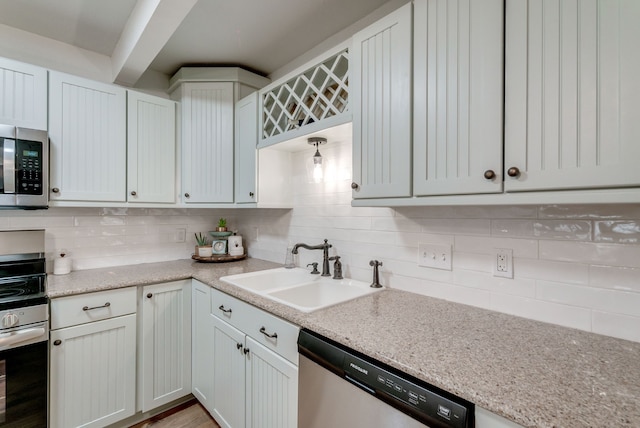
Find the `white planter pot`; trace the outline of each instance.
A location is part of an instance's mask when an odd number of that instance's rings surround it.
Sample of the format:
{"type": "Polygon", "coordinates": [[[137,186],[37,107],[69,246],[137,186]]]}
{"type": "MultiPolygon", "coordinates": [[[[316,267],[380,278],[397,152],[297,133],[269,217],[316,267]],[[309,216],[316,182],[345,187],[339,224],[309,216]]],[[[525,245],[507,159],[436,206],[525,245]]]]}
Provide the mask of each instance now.
{"type": "Polygon", "coordinates": [[[206,246],[202,247],[198,247],[198,256],[201,257],[211,257],[212,255],[212,247],[210,246],[206,246]]]}

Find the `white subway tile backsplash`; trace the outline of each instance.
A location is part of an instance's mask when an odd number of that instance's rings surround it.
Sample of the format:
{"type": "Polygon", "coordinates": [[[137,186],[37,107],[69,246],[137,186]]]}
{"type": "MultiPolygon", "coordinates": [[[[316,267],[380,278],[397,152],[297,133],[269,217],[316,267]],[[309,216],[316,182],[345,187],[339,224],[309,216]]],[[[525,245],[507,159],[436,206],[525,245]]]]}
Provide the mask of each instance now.
{"type": "Polygon", "coordinates": [[[422,231],[428,233],[451,233],[460,234],[483,235],[489,235],[491,231],[491,221],[487,219],[422,219],[419,221],[422,226],[422,231]]]}
{"type": "Polygon", "coordinates": [[[510,314],[524,317],[540,321],[583,330],[591,331],[591,310],[584,308],[568,305],[542,301],[530,298],[526,298],[514,295],[493,293],[491,297],[491,309],[510,314]]]}
{"type": "Polygon", "coordinates": [[[631,316],[598,311],[592,311],[592,332],[637,342],[640,342],[640,327],[640,317],[631,316]]]}
{"type": "Polygon", "coordinates": [[[527,259],[520,259],[514,258],[514,277],[519,278],[527,278],[543,280],[563,282],[577,284],[588,284],[589,269],[588,265],[584,264],[560,262],[549,260],[527,259]]]}
{"type": "Polygon", "coordinates": [[[627,244],[640,244],[640,221],[632,220],[628,220],[624,221],[595,221],[595,235],[594,240],[598,242],[620,243],[627,244]]]}
{"type": "Polygon", "coordinates": [[[591,219],[595,220],[604,219],[619,219],[640,218],[640,204],[617,204],[612,205],[556,205],[540,206],[538,210],[538,218],[543,219],[591,219]]]}
{"type": "Polygon", "coordinates": [[[578,286],[575,285],[543,281],[538,281],[536,289],[536,298],[540,300],[559,303],[607,312],[640,317],[640,294],[620,291],[578,286]]]}
{"type": "Polygon", "coordinates": [[[546,241],[540,240],[540,259],[556,260],[579,263],[617,266],[626,267],[640,267],[640,246],[572,242],[560,241],[546,241]]]}
{"type": "Polygon", "coordinates": [[[640,293],[640,269],[636,268],[630,268],[596,265],[589,266],[589,285],[591,286],[640,293]]]}
{"type": "Polygon", "coordinates": [[[530,239],[520,239],[496,237],[483,237],[475,236],[455,235],[455,251],[467,252],[493,255],[496,248],[504,248],[513,250],[514,258],[538,258],[538,240],[530,239]]]}

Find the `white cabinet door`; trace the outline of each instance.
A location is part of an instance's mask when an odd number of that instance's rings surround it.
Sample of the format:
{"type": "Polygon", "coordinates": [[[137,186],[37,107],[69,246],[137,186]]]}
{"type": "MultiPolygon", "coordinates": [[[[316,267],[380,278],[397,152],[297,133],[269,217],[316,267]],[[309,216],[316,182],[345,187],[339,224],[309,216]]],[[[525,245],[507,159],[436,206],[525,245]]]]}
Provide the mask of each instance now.
{"type": "Polygon", "coordinates": [[[143,287],[139,305],[141,313],[141,342],[139,360],[139,394],[141,410],[145,412],[191,393],[191,305],[190,279],[152,285],[143,287]]]}
{"type": "Polygon", "coordinates": [[[415,196],[490,193],[502,192],[503,102],[503,0],[485,0],[479,4],[470,0],[414,0],[414,95],[413,148],[414,185],[413,192],[415,196]]]}
{"type": "Polygon", "coordinates": [[[213,361],[214,365],[214,384],[213,407],[212,415],[222,428],[240,428],[245,426],[245,361],[244,352],[245,334],[215,316],[211,315],[213,321],[214,331],[213,339],[214,345],[213,361]]]}
{"type": "Polygon", "coordinates": [[[103,427],[135,414],[136,330],[136,315],[132,314],[57,330],[51,331],[50,362],[50,424],[51,428],[86,427],[103,427]]]}
{"type": "Polygon", "coordinates": [[[353,113],[353,164],[354,198],[401,197],[411,196],[411,41],[411,2],[353,36],[350,63],[350,86],[351,90],[350,109],[353,113]]]}
{"type": "Polygon", "coordinates": [[[176,163],[175,116],[175,102],[170,100],[131,91],[127,92],[128,107],[127,136],[128,136],[127,151],[128,155],[127,164],[128,189],[127,198],[129,202],[141,202],[174,203],[176,195],[175,189],[176,183],[175,167],[176,163]]]}
{"type": "Polygon", "coordinates": [[[505,170],[515,176],[505,178],[505,191],[620,187],[640,185],[640,119],[640,56],[637,49],[640,44],[640,2],[631,0],[591,1],[561,0],[546,1],[506,0],[506,47],[505,170]]]}
{"type": "Polygon", "coordinates": [[[211,316],[211,310],[210,287],[192,279],[192,392],[201,404],[211,413],[213,413],[213,390],[214,382],[213,371],[214,367],[213,352],[214,349],[213,342],[214,335],[213,330],[213,320],[211,316]]]}
{"type": "Polygon", "coordinates": [[[298,367],[260,344],[248,336],[246,339],[247,357],[246,386],[246,428],[270,427],[293,428],[297,427],[298,377],[298,367]]]}
{"type": "Polygon", "coordinates": [[[233,203],[233,163],[234,97],[233,82],[212,82],[210,83],[184,83],[181,88],[182,128],[182,184],[183,202],[188,203],[233,203]]]}
{"type": "Polygon", "coordinates": [[[257,201],[256,192],[256,165],[258,133],[258,93],[256,92],[238,101],[235,108],[235,203],[252,203],[257,201]]]}
{"type": "Polygon", "coordinates": [[[50,173],[51,201],[83,201],[124,202],[126,198],[126,94],[125,89],[51,71],[49,75],[49,107],[50,173]]]}
{"type": "Polygon", "coordinates": [[[47,69],[3,58],[0,58],[0,123],[8,125],[43,130],[47,130],[47,69]]]}

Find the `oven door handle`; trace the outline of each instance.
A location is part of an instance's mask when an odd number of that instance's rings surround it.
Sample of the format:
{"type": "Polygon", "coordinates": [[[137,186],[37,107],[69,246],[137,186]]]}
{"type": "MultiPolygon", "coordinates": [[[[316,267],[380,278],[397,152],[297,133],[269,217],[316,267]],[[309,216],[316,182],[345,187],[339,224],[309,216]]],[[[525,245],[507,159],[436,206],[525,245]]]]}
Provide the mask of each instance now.
{"type": "Polygon", "coordinates": [[[24,329],[8,333],[0,334],[0,349],[4,349],[25,341],[34,339],[40,336],[44,336],[46,333],[46,329],[43,327],[36,327],[34,328],[24,329]]]}

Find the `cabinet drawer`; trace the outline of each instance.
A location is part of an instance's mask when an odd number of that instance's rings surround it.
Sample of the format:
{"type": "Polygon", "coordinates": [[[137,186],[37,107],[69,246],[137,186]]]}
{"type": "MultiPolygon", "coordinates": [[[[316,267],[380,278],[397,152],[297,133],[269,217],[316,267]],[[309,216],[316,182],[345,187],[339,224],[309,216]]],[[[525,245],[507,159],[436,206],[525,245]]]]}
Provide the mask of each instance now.
{"type": "Polygon", "coordinates": [[[258,342],[268,348],[272,350],[293,363],[297,366],[298,362],[297,340],[299,331],[298,327],[276,316],[257,308],[251,307],[253,311],[246,319],[244,332],[258,342]]]}
{"type": "Polygon", "coordinates": [[[212,314],[225,321],[266,347],[272,350],[293,363],[298,365],[297,341],[299,329],[298,327],[278,317],[215,289],[211,289],[212,314]],[[268,337],[275,334],[277,337],[268,337]]]}
{"type": "Polygon", "coordinates": [[[106,319],[136,312],[136,286],[127,288],[90,293],[54,299],[51,302],[51,329],[53,330],[70,326],[106,319]]]}
{"type": "Polygon", "coordinates": [[[244,302],[215,289],[211,289],[211,314],[228,323],[239,330],[244,330],[244,320],[251,315],[251,306],[244,302]]]}

